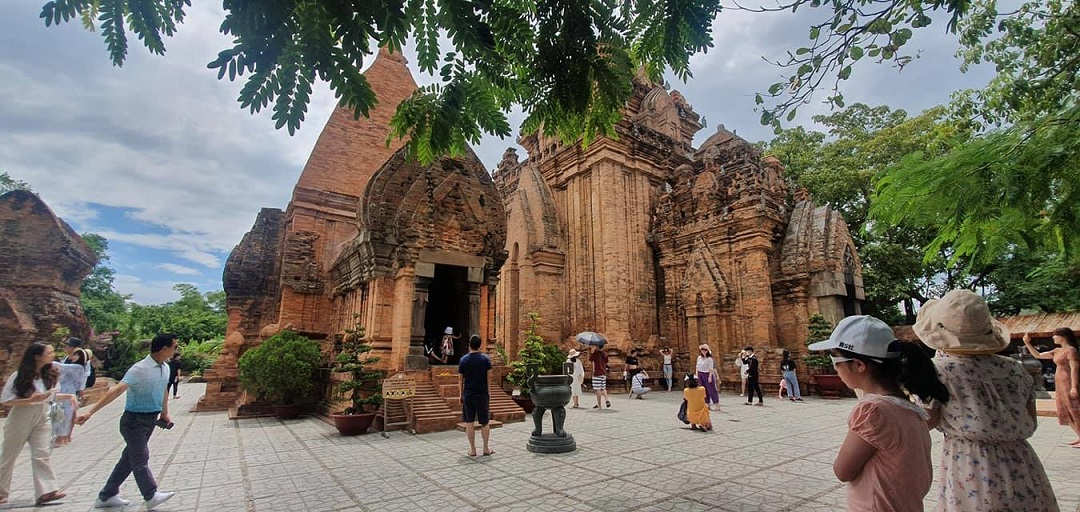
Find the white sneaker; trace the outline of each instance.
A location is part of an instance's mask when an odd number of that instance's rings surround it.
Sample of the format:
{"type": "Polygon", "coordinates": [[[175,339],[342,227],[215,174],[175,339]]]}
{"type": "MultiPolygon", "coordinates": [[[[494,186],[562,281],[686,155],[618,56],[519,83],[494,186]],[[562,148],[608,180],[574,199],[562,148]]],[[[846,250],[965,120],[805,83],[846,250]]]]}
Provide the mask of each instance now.
{"type": "Polygon", "coordinates": [[[177,493],[173,492],[165,492],[157,491],[152,498],[144,502],[146,511],[152,510],[159,505],[165,502],[171,498],[177,493]]]}
{"type": "Polygon", "coordinates": [[[124,507],[130,504],[130,501],[122,498],[118,495],[114,495],[106,500],[96,499],[94,504],[94,508],[99,509],[124,507]]]}

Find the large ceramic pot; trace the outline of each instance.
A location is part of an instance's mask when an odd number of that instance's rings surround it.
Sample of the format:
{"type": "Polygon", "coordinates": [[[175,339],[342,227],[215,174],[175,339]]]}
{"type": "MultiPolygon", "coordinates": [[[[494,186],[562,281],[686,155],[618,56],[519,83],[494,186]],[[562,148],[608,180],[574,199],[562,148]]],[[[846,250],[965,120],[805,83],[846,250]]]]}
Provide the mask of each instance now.
{"type": "Polygon", "coordinates": [[[338,415],[334,414],[330,416],[333,421],[336,428],[342,436],[353,436],[367,433],[376,416],[376,413],[359,413],[361,414],[343,415],[338,415]]]}
{"type": "Polygon", "coordinates": [[[848,389],[838,375],[824,374],[819,374],[812,377],[818,389],[820,395],[827,398],[838,398],[844,395],[848,389]]]}
{"type": "Polygon", "coordinates": [[[537,406],[545,408],[552,408],[563,407],[569,403],[572,394],[570,386],[572,382],[572,377],[568,375],[538,375],[530,379],[530,393],[533,401],[537,406]]]}
{"type": "Polygon", "coordinates": [[[532,400],[529,396],[513,395],[511,397],[514,402],[527,414],[531,414],[535,406],[534,402],[532,400]]]}

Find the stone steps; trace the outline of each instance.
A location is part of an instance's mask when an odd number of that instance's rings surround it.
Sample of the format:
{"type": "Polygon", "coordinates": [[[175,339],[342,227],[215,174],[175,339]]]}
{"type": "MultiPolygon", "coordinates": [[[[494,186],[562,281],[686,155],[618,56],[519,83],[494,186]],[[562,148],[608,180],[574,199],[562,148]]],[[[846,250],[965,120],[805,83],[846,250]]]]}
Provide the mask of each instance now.
{"type": "MultiPolygon", "coordinates": [[[[459,375],[453,367],[437,366],[422,374],[418,372],[414,377],[417,383],[417,391],[412,403],[417,433],[437,432],[456,429],[461,422],[461,413],[462,407],[460,395],[461,384],[459,375]]],[[[489,408],[493,422],[498,422],[500,427],[503,423],[524,421],[525,415],[523,410],[495,385],[489,384],[489,389],[493,390],[489,408]]]]}

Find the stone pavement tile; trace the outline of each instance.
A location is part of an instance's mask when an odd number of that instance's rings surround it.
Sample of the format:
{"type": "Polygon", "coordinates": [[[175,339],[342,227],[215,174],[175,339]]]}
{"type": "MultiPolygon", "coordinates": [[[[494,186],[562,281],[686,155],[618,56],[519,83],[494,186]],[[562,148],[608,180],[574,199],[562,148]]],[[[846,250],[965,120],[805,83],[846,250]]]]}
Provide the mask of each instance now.
{"type": "MultiPolygon", "coordinates": [[[[347,438],[339,436],[327,423],[312,418],[284,421],[271,418],[230,421],[224,413],[189,413],[202,389],[190,384],[186,395],[174,405],[177,428],[155,434],[151,441],[151,464],[165,490],[179,490],[184,498],[171,501],[163,510],[177,512],[208,512],[437,510],[548,511],[649,510],[764,510],[821,511],[844,510],[846,498],[845,486],[835,480],[830,466],[846,433],[846,418],[855,400],[821,400],[811,396],[799,407],[770,400],[768,408],[743,407],[735,397],[721,396],[724,412],[712,414],[718,430],[708,435],[687,430],[673,416],[681,397],[676,393],[658,393],[638,402],[614,395],[615,411],[570,411],[566,427],[575,437],[580,449],[569,454],[537,455],[524,450],[532,423],[513,423],[491,432],[496,457],[466,458],[467,443],[459,431],[414,436],[403,432],[347,438]]],[[[123,401],[117,401],[99,412],[88,425],[80,427],[71,446],[53,451],[53,465],[69,498],[52,510],[89,512],[94,498],[124,446],[116,428],[123,401]]],[[[1051,418],[1043,418],[1032,442],[1050,476],[1064,511],[1080,508],[1080,484],[1073,479],[1077,451],[1065,445],[1074,435],[1051,418]]],[[[16,463],[12,498],[15,506],[33,504],[27,449],[16,463]]],[[[941,433],[933,433],[935,469],[940,458],[941,433]]],[[[124,485],[124,496],[140,501],[133,480],[124,485]]],[[[937,483],[924,502],[932,506],[937,494],[937,483]]]]}
{"type": "Polygon", "coordinates": [[[555,491],[563,491],[597,483],[597,475],[594,471],[576,466],[566,466],[561,468],[551,468],[538,471],[515,473],[519,477],[555,491]]]}
{"type": "Polygon", "coordinates": [[[678,493],[684,498],[716,506],[722,503],[733,501],[760,489],[726,481],[721,481],[706,486],[699,489],[678,493]]]}
{"type": "Polygon", "coordinates": [[[557,495],[547,495],[527,501],[510,504],[497,506],[486,510],[493,512],[529,512],[548,511],[571,512],[596,512],[596,509],[581,502],[565,496],[557,495]]]}
{"type": "Polygon", "coordinates": [[[621,480],[633,482],[645,487],[678,495],[682,493],[715,484],[718,480],[716,476],[695,471],[676,470],[668,467],[661,470],[652,470],[620,477],[621,480]]]}
{"type": "Polygon", "coordinates": [[[411,496],[429,492],[437,487],[433,484],[415,477],[410,478],[396,477],[380,478],[376,477],[357,482],[357,487],[352,491],[360,503],[367,504],[374,504],[390,498],[411,496]]]}
{"type": "Polygon", "coordinates": [[[419,473],[437,482],[439,486],[449,489],[469,488],[487,482],[497,480],[508,476],[503,469],[480,464],[467,464],[450,471],[441,469],[426,471],[420,471],[419,473]]]}
{"type": "Polygon", "coordinates": [[[738,499],[725,503],[720,503],[715,510],[719,510],[725,512],[778,512],[788,510],[784,506],[776,504],[765,503],[744,499],[738,499]]]}
{"type": "Polygon", "coordinates": [[[798,503],[788,510],[802,512],[836,512],[845,510],[846,507],[842,504],[838,506],[834,504],[821,502],[814,500],[807,500],[798,503]]]}
{"type": "Polygon", "coordinates": [[[672,498],[638,508],[633,510],[640,512],[706,512],[715,510],[714,506],[684,499],[685,498],[672,498]]]}
{"type": "Polygon", "coordinates": [[[786,489],[779,487],[752,492],[743,496],[737,500],[777,507],[781,509],[789,509],[795,506],[799,502],[804,500],[803,496],[792,494],[786,489]]]}
{"type": "Polygon", "coordinates": [[[625,453],[625,457],[654,465],[664,465],[682,462],[686,460],[686,454],[669,449],[665,447],[635,447],[625,453]]]}
{"type": "Polygon", "coordinates": [[[449,493],[437,490],[402,498],[387,499],[368,506],[372,509],[382,512],[424,512],[475,511],[480,509],[471,505],[449,493]]]}
{"type": "Polygon", "coordinates": [[[254,509],[260,512],[306,512],[310,510],[312,512],[325,510],[325,505],[322,503],[333,503],[332,500],[326,500],[320,503],[311,504],[312,507],[296,494],[292,493],[287,495],[266,495],[262,497],[255,497],[252,501],[252,505],[254,509]]]}
{"type": "Polygon", "coordinates": [[[806,459],[794,459],[777,465],[773,469],[787,473],[805,477],[835,481],[831,462],[827,463],[806,459]]]}
{"type": "MultiPolygon", "coordinates": [[[[612,477],[616,477],[644,471],[654,468],[655,465],[621,456],[610,456],[589,460],[585,464],[593,468],[600,468],[603,474],[612,477]]],[[[581,467],[581,463],[577,466],[581,467]]]]}
{"type": "Polygon", "coordinates": [[[523,501],[530,502],[536,498],[550,495],[552,491],[539,486],[536,482],[532,482],[527,479],[510,476],[499,479],[476,483],[471,485],[453,487],[453,491],[460,496],[467,498],[470,502],[483,509],[495,508],[499,506],[508,505],[523,501]]]}

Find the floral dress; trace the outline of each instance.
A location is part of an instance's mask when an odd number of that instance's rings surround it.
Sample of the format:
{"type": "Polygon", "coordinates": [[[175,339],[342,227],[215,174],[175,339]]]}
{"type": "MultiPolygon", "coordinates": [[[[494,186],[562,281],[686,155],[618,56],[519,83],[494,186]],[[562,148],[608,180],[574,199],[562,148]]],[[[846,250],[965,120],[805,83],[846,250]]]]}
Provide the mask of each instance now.
{"type": "Polygon", "coordinates": [[[939,409],[941,417],[938,429],[944,433],[943,452],[941,459],[941,483],[937,511],[973,511],[983,512],[1021,510],[1026,512],[1059,511],[1058,503],[1040,460],[1027,440],[1035,432],[1036,422],[1028,410],[1028,403],[1034,399],[1033,380],[1017,361],[1007,357],[992,355],[956,355],[938,351],[934,361],[939,378],[948,388],[950,399],[945,405],[935,402],[931,406],[939,409]]]}
{"type": "MultiPolygon", "coordinates": [[[[59,393],[74,394],[85,389],[85,384],[88,374],[88,365],[81,364],[53,363],[59,369],[59,393]]],[[[72,404],[65,399],[58,402],[64,411],[64,421],[53,422],[53,437],[59,437],[71,435],[75,410],[72,404]]]]}
{"type": "Polygon", "coordinates": [[[1055,374],[1055,404],[1060,425],[1070,425],[1080,422],[1080,398],[1071,398],[1068,391],[1072,389],[1071,374],[1071,362],[1076,361],[1076,349],[1072,347],[1064,347],[1055,351],[1053,361],[1057,368],[1055,374]]]}

